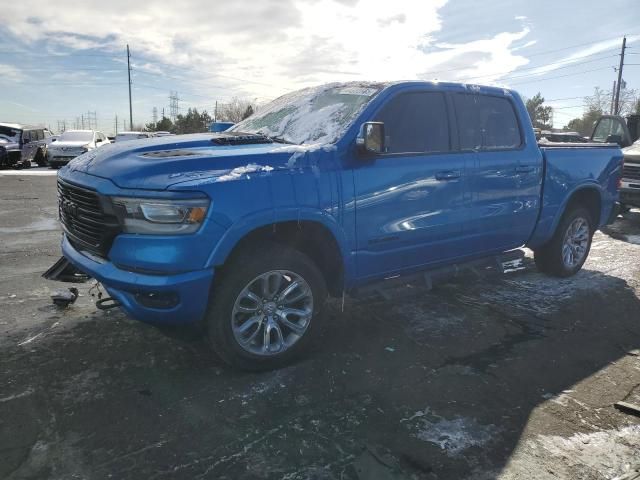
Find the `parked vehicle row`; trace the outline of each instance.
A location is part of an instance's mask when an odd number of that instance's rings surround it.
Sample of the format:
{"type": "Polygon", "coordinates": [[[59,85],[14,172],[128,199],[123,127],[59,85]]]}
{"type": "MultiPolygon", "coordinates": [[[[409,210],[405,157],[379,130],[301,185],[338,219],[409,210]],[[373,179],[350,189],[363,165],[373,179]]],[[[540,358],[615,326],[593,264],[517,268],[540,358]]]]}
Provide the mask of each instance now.
{"type": "Polygon", "coordinates": [[[552,275],[569,276],[580,270],[588,255],[594,231],[615,219],[623,156],[617,144],[554,144],[539,146],[520,95],[507,89],[447,83],[359,83],[320,86],[285,95],[225,132],[188,135],[150,142],[124,142],[90,152],[60,171],[58,178],[60,220],[64,231],[61,251],[71,265],[102,282],[116,305],[138,320],[160,324],[202,322],[207,326],[212,347],[229,363],[248,370],[278,367],[304,351],[320,326],[327,293],[337,296],[369,284],[422,271],[487,258],[525,245],[532,249],[539,269],[552,275]]]}
{"type": "MultiPolygon", "coordinates": [[[[68,130],[59,135],[53,135],[47,128],[9,123],[0,123],[0,168],[28,168],[35,164],[39,166],[49,165],[53,168],[60,168],[77,156],[112,142],[103,132],[95,130],[68,130]]],[[[169,132],[147,132],[128,131],[119,133],[112,141],[116,142],[174,135],[169,132]]]]}

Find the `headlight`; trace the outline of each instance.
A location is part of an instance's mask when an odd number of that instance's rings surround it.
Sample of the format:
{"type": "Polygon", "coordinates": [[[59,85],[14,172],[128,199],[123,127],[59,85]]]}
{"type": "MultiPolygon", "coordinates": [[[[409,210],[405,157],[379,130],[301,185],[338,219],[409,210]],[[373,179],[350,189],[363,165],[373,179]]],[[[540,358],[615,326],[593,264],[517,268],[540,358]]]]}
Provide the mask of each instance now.
{"type": "Polygon", "coordinates": [[[209,203],[208,199],[177,199],[173,200],[120,197],[113,197],[112,202],[119,217],[125,233],[150,234],[162,235],[187,234],[197,232],[205,218],[209,203]]]}

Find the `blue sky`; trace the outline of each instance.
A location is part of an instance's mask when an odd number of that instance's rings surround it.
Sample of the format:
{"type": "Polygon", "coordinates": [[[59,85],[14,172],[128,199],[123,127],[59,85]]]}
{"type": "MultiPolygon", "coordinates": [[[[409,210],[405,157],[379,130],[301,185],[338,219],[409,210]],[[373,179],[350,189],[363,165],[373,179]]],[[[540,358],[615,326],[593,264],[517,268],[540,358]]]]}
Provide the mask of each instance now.
{"type": "Polygon", "coordinates": [[[63,0],[45,6],[37,0],[24,0],[3,6],[4,21],[0,27],[0,120],[50,125],[55,132],[58,120],[66,120],[68,126],[88,111],[97,112],[98,126],[107,133],[113,133],[115,116],[129,118],[125,45],[130,43],[133,68],[133,124],[150,122],[153,107],[168,112],[170,90],[179,92],[181,112],[191,106],[212,111],[216,101],[225,102],[235,96],[263,103],[295,88],[331,81],[360,80],[435,79],[507,85],[530,97],[540,90],[555,108],[554,122],[559,127],[582,112],[583,97],[592,93],[595,86],[610,90],[614,79],[622,35],[627,34],[629,51],[624,78],[629,88],[640,89],[640,11],[636,0],[582,1],[530,1],[520,0],[479,2],[471,0],[236,0],[232,2],[151,0],[137,6],[121,0],[108,2],[63,0]]]}

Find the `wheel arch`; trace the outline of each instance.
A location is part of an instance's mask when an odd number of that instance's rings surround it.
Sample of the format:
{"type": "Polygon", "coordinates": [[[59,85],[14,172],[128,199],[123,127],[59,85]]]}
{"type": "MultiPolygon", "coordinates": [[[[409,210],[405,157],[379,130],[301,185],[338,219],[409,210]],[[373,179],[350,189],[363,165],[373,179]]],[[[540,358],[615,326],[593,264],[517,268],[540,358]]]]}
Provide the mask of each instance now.
{"type": "Polygon", "coordinates": [[[588,184],[580,187],[573,191],[569,196],[554,223],[554,232],[557,227],[562,216],[571,208],[577,206],[582,206],[586,208],[592,216],[593,225],[595,230],[600,224],[602,213],[602,192],[598,185],[594,184],[588,184]]]}
{"type": "Polygon", "coordinates": [[[345,236],[343,230],[332,217],[315,212],[300,212],[297,216],[280,218],[275,222],[272,216],[267,217],[247,219],[234,225],[227,231],[210,256],[208,266],[222,269],[228,262],[247,249],[253,249],[262,242],[269,241],[289,246],[309,256],[323,273],[330,293],[335,296],[341,295],[346,279],[350,273],[350,257],[347,253],[345,236]]]}
{"type": "Polygon", "coordinates": [[[569,209],[576,205],[583,205],[591,212],[594,225],[594,230],[600,226],[603,215],[602,211],[603,203],[603,192],[601,186],[594,182],[588,182],[575,187],[570,193],[565,196],[564,201],[555,208],[550,205],[542,207],[543,211],[534,232],[526,245],[534,250],[541,247],[551,240],[563,216],[569,209]]]}

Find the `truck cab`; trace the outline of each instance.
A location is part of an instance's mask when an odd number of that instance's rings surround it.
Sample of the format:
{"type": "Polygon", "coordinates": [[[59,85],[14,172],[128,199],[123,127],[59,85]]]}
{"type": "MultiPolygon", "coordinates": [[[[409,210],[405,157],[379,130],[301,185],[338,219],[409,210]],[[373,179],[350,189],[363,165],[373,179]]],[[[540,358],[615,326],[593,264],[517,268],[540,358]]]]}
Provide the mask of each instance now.
{"type": "Polygon", "coordinates": [[[620,189],[620,199],[621,209],[625,211],[632,207],[640,208],[640,115],[631,115],[625,118],[618,116],[604,116],[599,119],[594,128],[591,140],[595,142],[613,142],[621,146],[624,157],[624,163],[620,189]]]}

